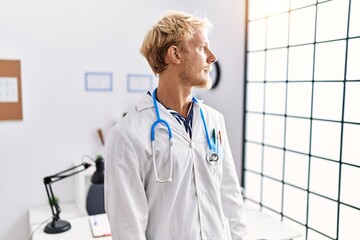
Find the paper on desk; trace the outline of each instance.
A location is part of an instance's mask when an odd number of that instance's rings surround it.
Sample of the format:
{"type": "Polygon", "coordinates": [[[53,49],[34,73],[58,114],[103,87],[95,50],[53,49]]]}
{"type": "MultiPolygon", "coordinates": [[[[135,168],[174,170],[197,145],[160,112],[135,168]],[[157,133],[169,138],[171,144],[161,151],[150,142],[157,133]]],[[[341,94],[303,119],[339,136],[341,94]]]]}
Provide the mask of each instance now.
{"type": "Polygon", "coordinates": [[[90,224],[93,236],[94,237],[98,237],[111,236],[111,232],[110,227],[107,216],[106,214],[102,214],[98,215],[93,215],[89,217],[90,224]]]}

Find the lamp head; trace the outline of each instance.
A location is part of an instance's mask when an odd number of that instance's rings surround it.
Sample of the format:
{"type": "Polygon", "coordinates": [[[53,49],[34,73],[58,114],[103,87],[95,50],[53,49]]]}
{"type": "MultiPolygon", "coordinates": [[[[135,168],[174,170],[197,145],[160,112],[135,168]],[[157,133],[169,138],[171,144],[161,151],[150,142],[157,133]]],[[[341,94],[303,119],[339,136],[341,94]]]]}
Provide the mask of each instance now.
{"type": "Polygon", "coordinates": [[[95,161],[96,165],[96,170],[94,174],[93,174],[91,178],[91,182],[94,184],[103,184],[104,182],[104,159],[103,157],[99,155],[96,159],[95,161]]]}

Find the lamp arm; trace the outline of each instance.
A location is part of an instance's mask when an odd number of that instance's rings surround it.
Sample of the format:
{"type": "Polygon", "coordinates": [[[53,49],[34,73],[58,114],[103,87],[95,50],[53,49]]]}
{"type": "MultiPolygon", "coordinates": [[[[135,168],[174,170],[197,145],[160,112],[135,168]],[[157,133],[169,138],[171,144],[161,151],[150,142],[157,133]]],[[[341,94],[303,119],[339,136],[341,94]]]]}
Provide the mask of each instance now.
{"type": "Polygon", "coordinates": [[[91,166],[91,164],[83,162],[84,163],[82,163],[78,165],[65,170],[55,174],[44,178],[44,183],[53,183],[58,181],[76,174],[81,172],[85,170],[91,166]],[[83,166],[84,168],[77,171],[73,172],[72,173],[63,175],[65,173],[66,173],[83,166]]]}
{"type": "Polygon", "coordinates": [[[83,163],[60,172],[50,176],[45,177],[43,180],[48,198],[52,213],[53,217],[52,225],[55,222],[60,220],[60,219],[59,215],[61,211],[61,209],[54,197],[54,195],[51,184],[53,183],[76,174],[81,172],[85,170],[91,166],[91,164],[83,162],[83,163]],[[81,169],[77,170],[78,171],[74,171],[72,170],[79,168],[82,167],[81,169]],[[71,171],[73,171],[72,173],[67,174],[67,173],[71,171]]]}
{"type": "Polygon", "coordinates": [[[51,208],[52,214],[54,219],[57,220],[59,219],[59,215],[61,211],[61,210],[57,202],[56,200],[55,202],[55,198],[52,190],[51,183],[43,183],[45,184],[45,188],[47,193],[49,203],[51,208]]]}

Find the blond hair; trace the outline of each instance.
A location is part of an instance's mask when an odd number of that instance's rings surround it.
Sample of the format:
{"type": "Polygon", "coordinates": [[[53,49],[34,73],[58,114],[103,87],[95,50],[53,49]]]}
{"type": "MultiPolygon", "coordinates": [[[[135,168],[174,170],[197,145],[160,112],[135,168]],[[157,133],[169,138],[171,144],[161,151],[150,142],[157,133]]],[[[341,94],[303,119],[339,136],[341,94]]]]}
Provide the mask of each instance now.
{"type": "Polygon", "coordinates": [[[200,18],[183,12],[173,11],[168,11],[163,16],[146,34],[141,47],[140,52],[147,60],[154,74],[157,75],[166,70],[167,66],[164,58],[169,47],[173,45],[183,49],[184,47],[184,43],[188,41],[192,37],[194,33],[200,29],[211,30],[212,26],[211,22],[206,18],[200,18]]]}

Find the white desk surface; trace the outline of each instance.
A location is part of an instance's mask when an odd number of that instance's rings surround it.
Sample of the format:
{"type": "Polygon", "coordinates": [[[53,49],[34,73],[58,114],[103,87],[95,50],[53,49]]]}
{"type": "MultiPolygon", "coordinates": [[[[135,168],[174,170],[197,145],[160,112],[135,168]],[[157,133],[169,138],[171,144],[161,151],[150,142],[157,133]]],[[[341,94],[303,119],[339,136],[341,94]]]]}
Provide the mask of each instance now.
{"type": "MultiPolygon", "coordinates": [[[[88,215],[84,217],[81,217],[67,220],[71,225],[71,229],[65,232],[56,234],[48,234],[43,231],[46,224],[42,224],[34,233],[32,239],[33,240],[87,240],[94,239],[109,240],[113,239],[110,237],[106,237],[94,238],[92,234],[91,228],[88,215]]],[[[38,228],[38,224],[33,226],[33,231],[37,226],[38,228]]]]}
{"type": "MultiPolygon", "coordinates": [[[[34,231],[32,240],[72,240],[76,239],[87,240],[93,239],[110,240],[113,238],[109,237],[93,238],[88,216],[75,216],[77,212],[75,205],[69,204],[62,206],[63,211],[60,215],[61,219],[66,219],[71,225],[71,229],[63,233],[55,234],[48,234],[43,231],[46,224],[42,224],[38,229],[39,224],[50,217],[51,217],[50,207],[46,208],[35,208],[30,210],[29,215],[29,223],[32,223],[30,229],[34,231]],[[66,210],[73,210],[76,212],[70,213],[66,213],[66,210]]],[[[301,236],[300,232],[271,217],[260,211],[255,209],[246,208],[245,213],[247,221],[248,233],[246,240],[258,240],[263,239],[280,240],[293,239],[301,236]]]]}
{"type": "Polygon", "coordinates": [[[301,236],[300,232],[288,226],[282,222],[264,213],[259,211],[260,210],[245,208],[245,214],[247,221],[248,235],[246,239],[249,240],[258,240],[262,239],[263,240],[267,239],[276,240],[281,240],[294,239],[301,236]]]}

